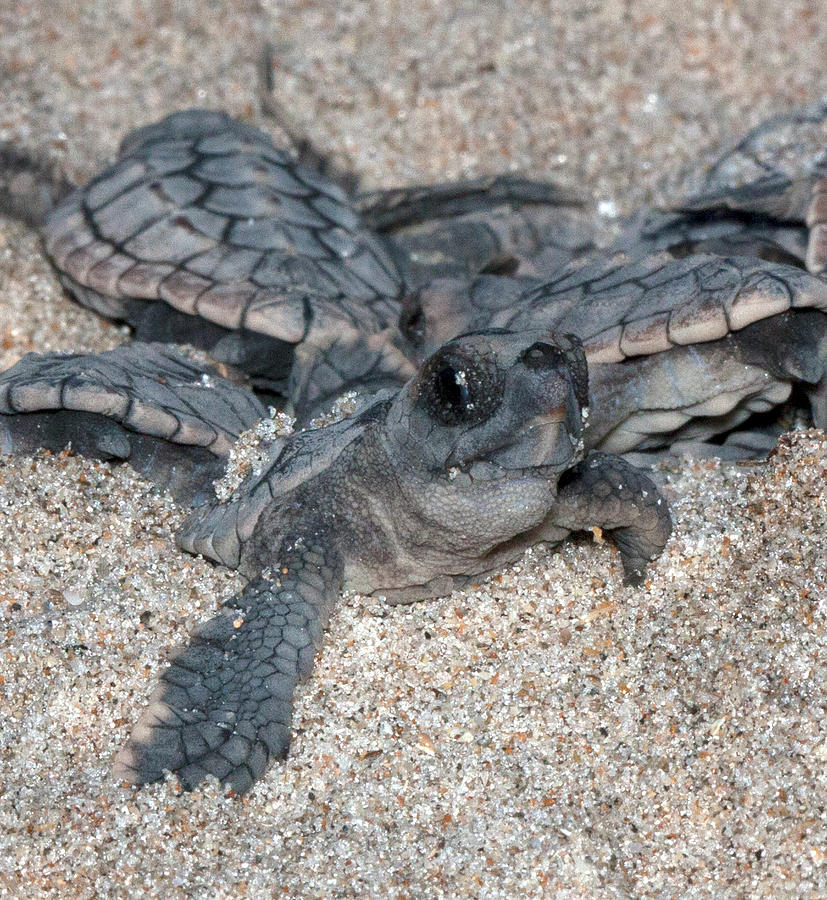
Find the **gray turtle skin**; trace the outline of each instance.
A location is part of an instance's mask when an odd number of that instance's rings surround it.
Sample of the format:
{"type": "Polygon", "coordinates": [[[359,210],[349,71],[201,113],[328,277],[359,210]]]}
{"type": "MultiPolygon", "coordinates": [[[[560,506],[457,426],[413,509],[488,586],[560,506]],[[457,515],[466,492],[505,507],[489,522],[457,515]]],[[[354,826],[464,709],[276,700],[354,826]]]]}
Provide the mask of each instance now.
{"type": "MultiPolygon", "coordinates": [[[[726,452],[708,441],[787,401],[796,389],[806,395],[814,425],[827,428],[827,285],[824,276],[827,255],[827,101],[770,120],[757,127],[713,163],[688,178],[688,197],[677,201],[671,210],[644,210],[627,223],[606,254],[583,250],[581,258],[549,275],[522,265],[512,277],[434,280],[407,296],[400,324],[410,346],[426,353],[462,331],[484,326],[560,328],[580,336],[589,362],[592,397],[587,446],[617,453],[689,448],[693,453],[726,452]]],[[[764,435],[735,435],[729,442],[733,457],[768,451],[774,442],[774,431],[764,435]]]]}
{"type": "MultiPolygon", "coordinates": [[[[578,339],[552,332],[489,330],[454,340],[430,356],[401,391],[379,394],[352,417],[327,428],[302,431],[271,446],[269,464],[249,475],[227,502],[210,501],[195,510],[180,534],[181,547],[240,570],[250,583],[219,615],[196,631],[189,645],[177,651],[115,764],[116,775],[136,783],[155,781],[171,770],[188,789],[212,774],[241,794],[250,788],[272,758],[282,758],[289,747],[293,690],[309,674],[326,624],[342,588],[386,595],[393,603],[438,596],[496,570],[537,542],[557,543],[573,532],[600,526],[618,546],[627,582],[640,584],[649,560],[660,553],[672,529],[666,503],[648,477],[620,458],[584,451],[583,432],[588,389],[585,357],[578,339]]],[[[159,441],[183,457],[185,445],[220,455],[237,422],[216,421],[214,392],[230,402],[238,390],[214,372],[201,375],[186,359],[140,353],[52,359],[38,368],[37,381],[28,374],[29,358],[0,381],[1,423],[15,450],[28,451],[33,431],[76,440],[86,431],[94,436],[93,455],[124,448],[122,454],[164,483],[166,472],[154,462],[159,441]]],[[[205,474],[197,464],[177,474],[179,493],[190,498],[205,474]]]]}
{"type": "Polygon", "coordinates": [[[274,146],[262,132],[203,109],[181,112],[126,136],[117,162],[85,187],[70,190],[45,164],[29,166],[7,147],[0,155],[0,206],[34,220],[56,200],[41,227],[46,251],[70,293],[95,311],[129,323],[140,343],[96,356],[28,356],[0,377],[0,447],[7,453],[67,445],[98,458],[127,461],[194,509],[178,539],[182,548],[239,569],[249,581],[246,589],[177,653],[115,765],[120,776],[142,784],[173,770],[189,789],[211,773],[241,794],[289,747],[293,687],[308,674],[326,622],[343,586],[401,602],[439,595],[486,575],[538,542],[558,543],[572,532],[599,526],[615,541],[628,582],[637,583],[671,531],[667,507],[649,478],[618,455],[707,441],[805,391],[815,424],[827,427],[827,281],[824,277],[824,130],[827,108],[823,105],[762,125],[706,172],[689,199],[632,220],[606,255],[595,249],[599,233],[578,201],[554,186],[507,177],[354,195],[274,146]],[[284,397],[303,421],[343,389],[358,388],[365,394],[357,414],[341,423],[275,441],[263,470],[251,473],[230,499],[219,504],[210,489],[236,436],[265,412],[251,389],[284,397]],[[206,361],[165,345],[185,341],[208,351],[206,361]]]}
{"type": "Polygon", "coordinates": [[[217,112],[196,109],[178,113],[126,135],[115,163],[84,187],[71,192],[49,212],[41,229],[45,250],[69,292],[80,302],[103,315],[130,323],[141,340],[185,341],[209,350],[216,360],[242,367],[263,385],[280,386],[290,373],[293,347],[303,342],[325,345],[330,335],[358,342],[395,324],[403,280],[382,238],[363,226],[356,210],[340,188],[274,146],[264,133],[217,112]]]}
{"type": "Polygon", "coordinates": [[[509,176],[348,196],[334,181],[275,146],[264,132],[214,111],[191,108],[139,129],[124,137],[116,162],[84,186],[71,191],[44,161],[30,161],[13,147],[0,148],[0,204],[11,214],[36,221],[41,216],[44,248],[70,295],[96,313],[130,324],[138,341],[188,343],[209,351],[214,359],[247,372],[255,388],[290,397],[298,414],[319,407],[355,383],[374,390],[403,383],[415,370],[399,346],[397,327],[401,297],[416,285],[437,276],[473,273],[488,266],[509,268],[541,252],[561,263],[592,247],[591,233],[579,211],[583,203],[557,186],[509,176]],[[43,216],[51,198],[61,199],[43,216]]]}
{"type": "Polygon", "coordinates": [[[670,447],[683,440],[705,441],[784,401],[803,384],[817,425],[825,425],[824,330],[821,315],[809,314],[810,331],[799,326],[801,310],[825,311],[821,264],[827,106],[823,104],[764,123],[693,179],[693,194],[670,211],[644,213],[626,227],[607,257],[595,249],[596,234],[580,201],[559,187],[508,176],[349,195],[325,176],[275,148],[267,136],[220,113],[189,109],[126,136],[116,164],[60,202],[43,224],[44,245],[66,286],[83,303],[132,325],[138,340],[192,343],[247,374],[252,387],[283,398],[303,422],[347,389],[369,392],[404,384],[427,353],[464,331],[491,326],[564,329],[581,337],[594,374],[589,447],[619,453],[670,447]],[[761,345],[746,328],[765,319],[775,322],[774,339],[761,345]]]}
{"type": "Polygon", "coordinates": [[[522,275],[549,273],[569,265],[594,251],[601,229],[582,198],[553,184],[530,181],[512,176],[497,176],[458,183],[418,186],[377,191],[356,196],[363,220],[371,227],[388,235],[409,289],[437,278],[454,277],[471,277],[479,273],[510,275],[518,269],[522,275]]]}
{"type": "Polygon", "coordinates": [[[127,462],[186,505],[197,505],[213,495],[212,482],[223,475],[228,453],[240,434],[268,415],[266,409],[251,391],[229,381],[218,367],[197,360],[167,345],[135,343],[100,354],[29,354],[0,377],[0,451],[7,454],[30,454],[42,447],[57,452],[70,444],[77,453],[106,461],[127,462]]]}
{"type": "Polygon", "coordinates": [[[590,448],[619,453],[673,447],[681,441],[702,442],[786,401],[796,384],[807,392],[815,425],[826,427],[825,376],[827,369],[827,282],[798,268],[745,256],[693,255],[679,261],[664,253],[630,262],[623,256],[591,263],[544,280],[508,279],[511,293],[503,290],[503,279],[483,276],[471,282],[456,280],[437,281],[418,292],[407,318],[408,339],[427,352],[455,335],[484,325],[514,329],[547,328],[572,332],[582,339],[590,370],[591,400],[586,442],[590,448]]]}

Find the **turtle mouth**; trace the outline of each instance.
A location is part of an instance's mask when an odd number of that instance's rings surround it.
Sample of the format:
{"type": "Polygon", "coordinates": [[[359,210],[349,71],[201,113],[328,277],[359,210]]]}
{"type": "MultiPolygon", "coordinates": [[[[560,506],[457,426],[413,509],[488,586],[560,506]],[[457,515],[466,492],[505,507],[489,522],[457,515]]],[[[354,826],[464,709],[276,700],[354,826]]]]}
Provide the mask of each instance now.
{"type": "Polygon", "coordinates": [[[583,456],[583,444],[579,431],[572,429],[569,415],[564,407],[560,406],[531,418],[517,430],[507,445],[487,456],[485,461],[510,472],[527,471],[549,474],[560,473],[578,462],[583,456]]]}

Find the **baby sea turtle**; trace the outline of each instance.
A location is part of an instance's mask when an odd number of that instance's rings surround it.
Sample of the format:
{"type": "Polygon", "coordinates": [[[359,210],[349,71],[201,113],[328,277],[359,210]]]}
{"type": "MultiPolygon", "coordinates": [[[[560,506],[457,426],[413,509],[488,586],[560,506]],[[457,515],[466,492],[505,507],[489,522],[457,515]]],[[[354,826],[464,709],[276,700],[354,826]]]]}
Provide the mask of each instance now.
{"type": "MultiPolygon", "coordinates": [[[[640,584],[647,562],[662,550],[671,528],[667,505],[647,476],[617,456],[585,452],[582,438],[588,390],[586,362],[578,339],[546,332],[488,330],[451,341],[429,358],[402,390],[380,392],[344,421],[272,442],[266,464],[250,473],[228,500],[209,502],[195,509],[178,538],[183,548],[240,570],[249,580],[246,588],[176,654],[115,764],[118,775],[139,783],[157,780],[169,769],[190,789],[211,773],[241,794],[258,778],[271,758],[285,756],[289,745],[293,687],[309,674],[326,622],[342,587],[382,594],[395,603],[442,595],[519,557],[532,543],[561,541],[571,532],[600,526],[618,545],[627,581],[640,584]]],[[[222,456],[236,431],[259,414],[248,392],[169,349],[138,344],[104,354],[23,361],[4,376],[0,391],[6,449],[23,452],[40,445],[60,447],[68,440],[82,452],[126,458],[187,501],[197,496],[214,473],[209,455],[222,456]]]]}
{"type": "MultiPolygon", "coordinates": [[[[708,439],[730,432],[755,413],[763,413],[787,401],[795,386],[807,397],[814,424],[827,428],[827,115],[827,100],[806,109],[772,119],[755,128],[717,161],[686,179],[690,197],[678,200],[671,210],[643,210],[623,225],[619,236],[605,252],[578,248],[576,261],[553,272],[537,273],[535,256],[513,276],[437,279],[410,292],[404,300],[401,327],[410,346],[427,353],[455,335],[476,327],[552,328],[575,333],[582,339],[589,364],[591,396],[587,446],[620,453],[690,445],[697,452],[708,439]],[[531,277],[518,277],[528,267],[531,277]]],[[[751,446],[763,435],[732,435],[735,456],[751,446]]]]}
{"type": "MultiPolygon", "coordinates": [[[[307,673],[333,602],[343,585],[404,600],[440,595],[513,559],[530,543],[560,541],[570,532],[598,525],[618,544],[627,579],[635,583],[669,536],[669,512],[653,484],[627,461],[605,453],[666,447],[684,438],[705,440],[788,398],[794,383],[808,390],[816,425],[826,420],[827,282],[803,267],[800,240],[777,252],[776,212],[724,203],[669,214],[683,245],[630,221],[607,257],[597,252],[583,207],[557,187],[510,177],[351,196],[318,171],[277,149],[262,132],[214,112],[189,109],[126,137],[118,161],[84,188],[72,190],[10,149],[1,153],[0,204],[33,217],[57,200],[41,226],[45,248],[69,292],[90,308],[131,325],[139,343],[94,356],[28,356],[0,377],[1,445],[8,453],[66,446],[103,459],[125,459],[195,509],[179,539],[184,548],[241,570],[250,581],[244,592],[177,654],[116,766],[121,775],[142,783],[174,770],[188,788],[210,773],[242,792],[288,747],[292,688],[307,673]],[[234,438],[265,413],[251,386],[266,398],[283,396],[302,420],[341,391],[358,386],[366,397],[344,422],[272,442],[266,463],[222,503],[209,492],[234,438]],[[711,220],[728,222],[711,245],[685,246],[711,220]],[[210,359],[171,348],[176,342],[198,346],[210,359]]],[[[793,153],[789,179],[810,180],[808,262],[818,270],[822,162],[797,164],[793,153]]],[[[804,213],[788,227],[808,234],[804,213]]]]}
{"type": "MultiPolygon", "coordinates": [[[[827,154],[827,103],[761,125],[692,183],[698,191],[670,212],[644,212],[626,225],[612,247],[600,253],[584,206],[555,186],[509,176],[352,195],[276,146],[262,131],[205,109],[177,113],[125,137],[116,164],[56,204],[41,227],[45,248],[68,290],[87,307],[130,324],[138,341],[192,344],[247,374],[253,388],[287,400],[302,422],[352,386],[364,392],[402,385],[437,346],[465,331],[492,326],[570,331],[581,337],[592,372],[590,448],[625,453],[708,439],[789,398],[795,383],[805,386],[816,424],[825,424],[824,367],[825,254],[827,154]]],[[[38,211],[67,189],[60,179],[37,177],[8,149],[0,203],[21,209],[34,184],[50,183],[26,207],[38,211]]]]}

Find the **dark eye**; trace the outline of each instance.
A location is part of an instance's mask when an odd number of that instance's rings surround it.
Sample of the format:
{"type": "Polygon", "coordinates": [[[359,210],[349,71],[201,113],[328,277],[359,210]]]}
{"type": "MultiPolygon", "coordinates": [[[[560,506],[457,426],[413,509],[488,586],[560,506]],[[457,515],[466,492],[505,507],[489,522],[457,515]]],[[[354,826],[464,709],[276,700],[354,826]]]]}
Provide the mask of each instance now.
{"type": "Polygon", "coordinates": [[[413,308],[402,313],[400,320],[400,329],[404,335],[412,345],[419,347],[424,343],[425,333],[425,319],[424,314],[421,308],[413,308]]]}
{"type": "Polygon", "coordinates": [[[550,368],[558,366],[565,361],[564,353],[557,347],[544,342],[536,342],[523,352],[522,357],[523,362],[530,368],[550,368]]]}
{"type": "Polygon", "coordinates": [[[450,426],[475,424],[484,420],[499,406],[502,394],[502,379],[496,366],[481,356],[460,354],[443,351],[432,357],[424,366],[420,383],[420,392],[431,413],[440,423],[450,426]]]}
{"type": "Polygon", "coordinates": [[[440,407],[454,419],[459,420],[474,406],[469,393],[466,374],[450,365],[447,365],[436,373],[434,380],[434,398],[440,407]]]}

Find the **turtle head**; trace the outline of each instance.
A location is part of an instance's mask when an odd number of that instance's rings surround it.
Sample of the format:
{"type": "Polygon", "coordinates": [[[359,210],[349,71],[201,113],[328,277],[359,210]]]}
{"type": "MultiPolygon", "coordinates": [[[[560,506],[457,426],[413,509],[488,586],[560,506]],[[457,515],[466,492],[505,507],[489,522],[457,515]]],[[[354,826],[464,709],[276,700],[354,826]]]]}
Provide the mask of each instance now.
{"type": "Polygon", "coordinates": [[[454,336],[475,327],[473,321],[475,312],[469,298],[470,287],[467,279],[440,278],[419,287],[404,297],[398,325],[400,332],[413,352],[421,358],[435,349],[454,336]]]}
{"type": "Polygon", "coordinates": [[[518,298],[535,280],[518,277],[505,277],[484,273],[471,280],[464,278],[439,278],[422,285],[404,297],[398,325],[411,355],[421,359],[456,336],[490,324],[502,313],[508,318],[518,298]]]}
{"type": "Polygon", "coordinates": [[[492,549],[542,523],[555,501],[559,476],[583,459],[583,413],[588,396],[586,360],[577,337],[540,331],[489,330],[461,335],[431,355],[393,400],[380,433],[387,460],[394,470],[393,489],[400,499],[391,499],[400,516],[399,529],[409,528],[416,543],[418,571],[482,571],[492,549]],[[412,516],[416,525],[402,524],[412,516]]]}
{"type": "Polygon", "coordinates": [[[539,331],[489,330],[465,334],[451,341],[432,354],[397,397],[389,412],[386,439],[394,445],[391,458],[401,460],[407,471],[454,480],[462,473],[477,483],[523,475],[554,479],[583,458],[583,412],[588,402],[587,367],[580,341],[575,336],[539,331]]]}

